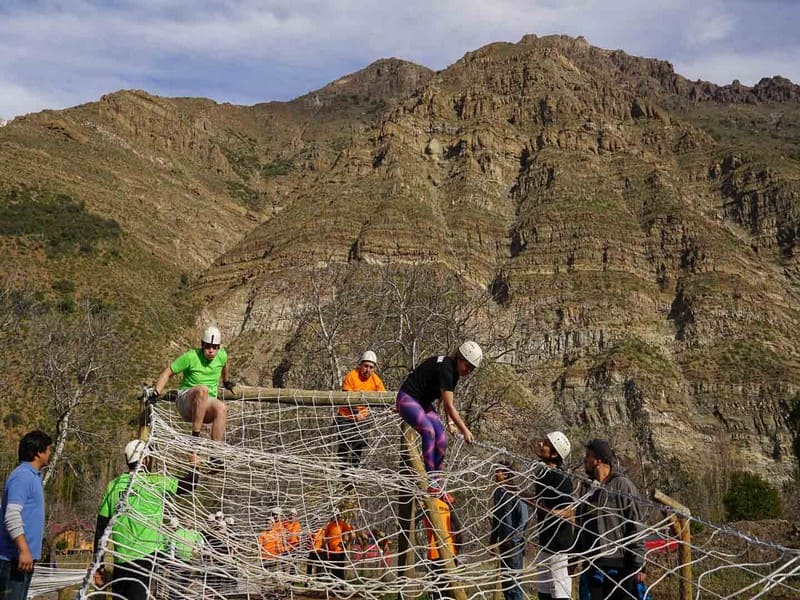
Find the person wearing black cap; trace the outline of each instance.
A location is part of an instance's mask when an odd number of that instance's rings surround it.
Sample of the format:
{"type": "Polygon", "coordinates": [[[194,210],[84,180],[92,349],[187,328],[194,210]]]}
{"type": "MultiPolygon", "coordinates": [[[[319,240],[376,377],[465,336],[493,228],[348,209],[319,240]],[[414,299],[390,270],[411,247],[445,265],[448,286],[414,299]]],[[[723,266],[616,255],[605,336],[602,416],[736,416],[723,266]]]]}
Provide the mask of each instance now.
{"type": "Polygon", "coordinates": [[[638,491],[633,483],[614,469],[614,453],[607,440],[593,439],[587,443],[584,465],[587,474],[594,479],[595,486],[589,498],[578,506],[577,521],[580,531],[580,549],[589,557],[590,566],[584,577],[588,584],[591,600],[619,599],[636,597],[636,584],[644,581],[644,545],[642,512],[637,501],[638,491]]]}

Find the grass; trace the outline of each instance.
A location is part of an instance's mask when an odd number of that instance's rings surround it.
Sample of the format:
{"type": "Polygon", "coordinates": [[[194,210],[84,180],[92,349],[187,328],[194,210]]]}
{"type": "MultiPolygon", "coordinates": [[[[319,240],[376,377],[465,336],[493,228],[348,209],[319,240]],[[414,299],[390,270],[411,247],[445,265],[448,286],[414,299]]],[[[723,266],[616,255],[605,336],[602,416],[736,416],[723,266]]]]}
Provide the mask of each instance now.
{"type": "Polygon", "coordinates": [[[91,253],[101,240],[117,240],[121,234],[121,228],[114,219],[104,219],[89,212],[83,203],[63,193],[28,190],[8,190],[0,193],[0,235],[37,237],[43,240],[49,257],[53,258],[78,252],[86,254],[91,253]]]}
{"type": "Polygon", "coordinates": [[[676,380],[680,378],[673,361],[659,349],[649,344],[640,338],[632,336],[628,336],[620,340],[616,341],[603,358],[602,362],[615,361],[616,369],[622,372],[644,372],[651,375],[657,375],[661,378],[666,378],[676,380]]]}
{"type": "Polygon", "coordinates": [[[226,187],[230,195],[237,203],[241,204],[251,210],[258,211],[262,209],[264,205],[263,199],[260,193],[243,183],[235,181],[227,181],[226,187]]]}
{"type": "Polygon", "coordinates": [[[260,166],[260,170],[261,174],[268,178],[272,178],[286,175],[293,170],[294,166],[293,162],[288,160],[277,160],[260,166]]]}

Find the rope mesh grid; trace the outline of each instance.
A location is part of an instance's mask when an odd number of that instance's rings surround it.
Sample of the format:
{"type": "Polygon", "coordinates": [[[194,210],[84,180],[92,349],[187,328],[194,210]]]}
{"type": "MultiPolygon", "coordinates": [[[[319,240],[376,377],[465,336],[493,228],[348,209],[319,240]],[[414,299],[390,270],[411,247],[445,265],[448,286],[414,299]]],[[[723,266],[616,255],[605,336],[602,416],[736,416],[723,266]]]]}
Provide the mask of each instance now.
{"type": "MultiPolygon", "coordinates": [[[[445,488],[454,498],[453,507],[461,524],[463,539],[453,571],[433,568],[427,557],[428,544],[422,519],[427,484],[413,472],[403,471],[401,456],[404,442],[398,415],[385,406],[372,406],[369,419],[362,430],[367,443],[359,467],[343,466],[337,453],[341,439],[327,392],[318,392],[321,403],[294,402],[290,393],[278,402],[265,402],[256,397],[230,402],[225,444],[191,436],[169,401],[151,408],[151,429],[146,454],[152,461],[150,472],[183,476],[198,461],[199,480],[193,494],[164,496],[164,514],[158,526],[163,541],[150,570],[150,593],[164,599],[254,596],[327,596],[381,599],[390,594],[410,597],[446,595],[459,588],[465,598],[494,598],[504,582],[490,542],[494,464],[511,456],[518,464],[517,486],[530,491],[548,470],[542,463],[487,443],[464,444],[459,436],[451,436],[443,475],[445,488]],[[336,510],[353,529],[353,538],[344,552],[345,580],[334,576],[338,564],[311,555],[314,533],[324,527],[336,510]],[[298,545],[277,556],[264,556],[258,538],[269,526],[268,519],[273,508],[296,509],[302,533],[298,545]],[[402,502],[411,500],[416,512],[410,544],[411,565],[400,569],[402,502]],[[179,530],[199,533],[189,552],[179,530]]],[[[691,516],[705,531],[692,542],[693,595],[697,598],[800,598],[800,551],[757,539],[691,516]]],[[[640,498],[634,498],[648,518],[642,531],[582,552],[576,547],[567,552],[575,583],[600,557],[609,555],[620,545],[647,538],[669,539],[670,545],[649,547],[644,556],[648,586],[653,598],[678,597],[681,575],[676,546],[682,542],[667,535],[674,511],[640,498]]],[[[542,525],[532,517],[525,532],[527,547],[523,569],[513,574],[527,596],[536,597],[534,575],[543,555],[537,544],[542,525]]],[[[573,475],[575,506],[587,501],[595,490],[589,481],[573,475]]],[[[100,561],[94,560],[79,592],[82,598],[108,594],[109,585],[96,590],[90,580],[100,561]]],[[[106,564],[120,557],[106,536],[106,564]]],[[[139,520],[123,497],[117,512],[139,520]]]]}

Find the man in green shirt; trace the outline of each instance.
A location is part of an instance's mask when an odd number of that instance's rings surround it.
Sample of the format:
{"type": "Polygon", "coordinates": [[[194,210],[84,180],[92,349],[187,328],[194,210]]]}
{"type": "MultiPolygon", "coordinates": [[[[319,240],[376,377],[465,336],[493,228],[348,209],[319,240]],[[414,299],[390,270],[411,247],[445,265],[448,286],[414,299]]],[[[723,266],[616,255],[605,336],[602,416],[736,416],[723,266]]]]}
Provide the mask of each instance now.
{"type": "MultiPolygon", "coordinates": [[[[167,495],[183,494],[193,492],[197,479],[196,469],[191,471],[180,479],[169,475],[148,473],[144,467],[134,476],[140,461],[145,460],[146,442],[137,439],[128,443],[125,448],[125,456],[129,471],[118,476],[108,484],[98,510],[94,542],[94,553],[98,551],[100,541],[109,523],[118,510],[111,533],[111,540],[114,546],[114,566],[111,581],[112,594],[128,600],[146,600],[155,556],[165,543],[162,528],[164,502],[167,495]],[[130,486],[130,490],[124,502],[119,502],[130,486]]],[[[101,554],[100,566],[94,575],[95,584],[99,587],[105,584],[107,580],[101,554]]]]}
{"type": "Polygon", "coordinates": [[[208,326],[203,332],[200,348],[191,349],[180,356],[161,373],[154,387],[155,399],[161,394],[171,376],[179,373],[183,376],[176,401],[176,407],[183,420],[192,424],[192,436],[199,436],[204,424],[211,423],[211,440],[222,441],[224,438],[227,414],[227,407],[217,396],[220,377],[225,388],[232,391],[236,385],[229,378],[227,350],[220,348],[221,336],[219,329],[214,326],[208,326]]]}

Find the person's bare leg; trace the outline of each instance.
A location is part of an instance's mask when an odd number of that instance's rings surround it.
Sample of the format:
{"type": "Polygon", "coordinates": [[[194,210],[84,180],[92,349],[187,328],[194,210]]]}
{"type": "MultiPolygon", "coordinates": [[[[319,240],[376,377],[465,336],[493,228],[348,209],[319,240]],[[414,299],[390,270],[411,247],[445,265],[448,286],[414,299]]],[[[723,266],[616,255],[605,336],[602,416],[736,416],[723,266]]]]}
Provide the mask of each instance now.
{"type": "Polygon", "coordinates": [[[209,407],[206,414],[207,417],[214,416],[211,420],[212,425],[211,432],[211,439],[215,441],[224,441],[227,416],[227,406],[217,398],[207,400],[209,407]]]}
{"type": "Polygon", "coordinates": [[[208,407],[208,388],[205,386],[196,386],[188,392],[189,398],[192,408],[192,427],[193,435],[198,434],[202,431],[203,425],[206,419],[206,414],[208,407]]]}

